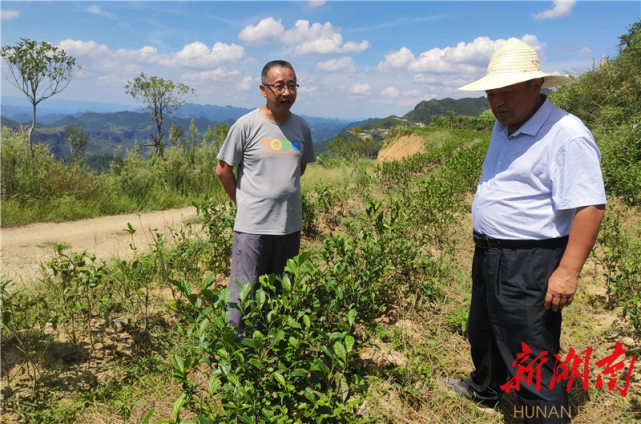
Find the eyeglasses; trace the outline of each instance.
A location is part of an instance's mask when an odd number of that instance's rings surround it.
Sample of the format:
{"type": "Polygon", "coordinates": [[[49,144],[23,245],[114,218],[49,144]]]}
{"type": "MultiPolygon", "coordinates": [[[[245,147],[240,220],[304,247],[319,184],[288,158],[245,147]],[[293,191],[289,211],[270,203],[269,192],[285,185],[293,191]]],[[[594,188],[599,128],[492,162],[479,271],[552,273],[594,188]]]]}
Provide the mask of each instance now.
{"type": "Polygon", "coordinates": [[[295,92],[298,90],[299,86],[298,84],[291,84],[287,85],[277,84],[263,84],[264,86],[271,87],[274,91],[279,93],[284,92],[285,88],[286,88],[291,92],[295,92]]]}

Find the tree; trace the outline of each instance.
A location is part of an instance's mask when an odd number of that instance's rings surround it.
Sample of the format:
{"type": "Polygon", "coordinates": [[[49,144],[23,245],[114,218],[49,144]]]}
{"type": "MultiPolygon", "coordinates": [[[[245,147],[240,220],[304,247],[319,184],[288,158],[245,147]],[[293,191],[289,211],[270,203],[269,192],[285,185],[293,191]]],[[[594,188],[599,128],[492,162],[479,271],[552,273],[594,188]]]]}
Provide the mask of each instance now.
{"type": "Polygon", "coordinates": [[[156,128],[156,132],[155,136],[145,125],[145,128],[152,139],[153,143],[146,146],[155,148],[156,154],[162,158],[164,153],[163,132],[162,128],[165,119],[181,108],[187,101],[191,94],[195,94],[194,90],[181,83],[176,84],[172,81],[154,76],[148,77],[142,72],[139,77],[136,77],[125,86],[126,93],[131,95],[134,99],[141,107],[149,109],[156,128]]]}
{"type": "Polygon", "coordinates": [[[89,140],[88,137],[85,133],[85,128],[79,125],[72,123],[65,128],[65,134],[67,135],[71,153],[72,157],[76,163],[79,162],[86,149],[89,140]]]}
{"type": "Polygon", "coordinates": [[[450,107],[448,107],[447,114],[447,118],[448,116],[450,130],[454,129],[453,128],[453,121],[456,114],[454,110],[450,107]]]}
{"type": "Polygon", "coordinates": [[[36,122],[36,106],[42,101],[64,90],[81,68],[73,57],[67,55],[65,51],[46,42],[41,43],[27,39],[22,39],[16,46],[4,46],[0,51],[0,55],[6,63],[8,71],[4,76],[8,81],[26,95],[33,107],[33,115],[32,124],[28,132],[28,141],[30,150],[33,158],[34,153],[32,137],[36,122]]]}
{"type": "Polygon", "coordinates": [[[353,145],[340,137],[334,137],[328,144],[328,150],[333,154],[338,157],[342,157],[346,158],[351,156],[352,150],[353,145]]]}

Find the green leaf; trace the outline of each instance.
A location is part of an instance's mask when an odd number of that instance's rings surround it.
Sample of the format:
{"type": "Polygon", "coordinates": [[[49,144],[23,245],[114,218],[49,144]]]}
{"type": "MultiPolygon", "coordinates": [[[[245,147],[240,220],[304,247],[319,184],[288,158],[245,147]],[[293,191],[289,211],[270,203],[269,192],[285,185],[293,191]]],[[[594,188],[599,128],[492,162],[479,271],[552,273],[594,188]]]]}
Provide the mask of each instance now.
{"type": "Polygon", "coordinates": [[[224,287],[224,288],[220,290],[219,295],[222,300],[226,303],[230,301],[229,300],[231,296],[231,292],[229,287],[224,287]]]}
{"type": "Polygon", "coordinates": [[[172,420],[177,421],[181,410],[185,402],[187,394],[183,393],[178,399],[175,404],[172,413],[172,420]]]}
{"type": "Polygon", "coordinates": [[[357,310],[355,309],[350,309],[347,315],[348,319],[349,326],[354,325],[356,314],[357,316],[357,310]]]}
{"type": "Polygon", "coordinates": [[[327,347],[328,346],[322,345],[321,344],[320,348],[327,356],[329,358],[333,360],[335,356],[335,355],[331,353],[327,347]]]}
{"type": "Polygon", "coordinates": [[[343,362],[346,362],[346,352],[345,348],[342,343],[338,342],[336,342],[333,347],[334,347],[334,351],[339,358],[343,360],[343,362]]]}
{"type": "Polygon", "coordinates": [[[354,337],[353,337],[349,335],[345,337],[345,344],[347,352],[351,352],[353,348],[355,341],[354,337]]]}
{"type": "Polygon", "coordinates": [[[305,398],[309,400],[310,402],[314,403],[316,399],[316,398],[311,388],[310,387],[306,387],[304,394],[305,398]]]}
{"type": "Polygon", "coordinates": [[[340,387],[341,395],[343,402],[344,404],[346,400],[349,393],[349,387],[347,379],[345,375],[343,374],[340,381],[340,387]]]}
{"type": "Polygon", "coordinates": [[[260,289],[259,288],[256,292],[256,301],[259,308],[262,307],[266,300],[266,294],[264,290],[260,289]]]}
{"type": "Polygon", "coordinates": [[[176,371],[183,372],[184,372],[184,363],[182,359],[182,358],[175,354],[171,356],[171,361],[172,365],[176,371]]]}
{"type": "Polygon", "coordinates": [[[291,287],[292,285],[290,279],[288,275],[284,275],[282,279],[281,278],[281,283],[282,289],[284,294],[290,294],[291,292],[291,287]]]}
{"type": "Polygon", "coordinates": [[[304,323],[306,327],[306,328],[310,328],[311,324],[311,323],[310,319],[308,315],[304,315],[303,318],[304,323]]]}
{"type": "Polygon", "coordinates": [[[248,362],[258,368],[262,368],[263,366],[263,364],[261,362],[254,359],[250,359],[248,362]]]}
{"type": "Polygon", "coordinates": [[[278,373],[279,372],[274,372],[274,377],[278,383],[279,383],[286,389],[287,389],[287,385],[286,384],[285,379],[282,374],[278,373]]]}
{"type": "Polygon", "coordinates": [[[238,378],[235,374],[231,373],[226,375],[227,379],[235,386],[238,386],[239,382],[238,378]]]}
{"type": "MultiPolygon", "coordinates": [[[[243,285],[240,285],[239,297],[240,303],[244,303],[246,299],[247,299],[251,292],[251,283],[247,283],[243,285]]],[[[236,282],[236,280],[233,281],[236,282]]]]}
{"type": "Polygon", "coordinates": [[[140,424],[147,424],[153,415],[156,411],[156,408],[152,408],[143,419],[140,424]]]}
{"type": "Polygon", "coordinates": [[[242,341],[243,344],[249,347],[256,349],[256,345],[254,341],[250,338],[246,337],[248,338],[244,338],[242,341]]]}
{"type": "Polygon", "coordinates": [[[213,284],[216,282],[216,274],[213,273],[209,275],[203,280],[203,288],[207,289],[208,288],[213,284]]]}
{"type": "Polygon", "coordinates": [[[279,330],[274,337],[274,342],[277,342],[281,340],[285,337],[285,334],[283,330],[279,330]]]}
{"type": "Polygon", "coordinates": [[[308,260],[311,256],[311,252],[307,251],[303,251],[303,252],[299,254],[298,259],[298,263],[301,264],[302,264],[308,260]]]}
{"type": "Polygon", "coordinates": [[[11,320],[12,316],[11,312],[6,310],[2,312],[2,322],[4,325],[8,325],[11,320]]]}
{"type": "Polygon", "coordinates": [[[301,327],[299,323],[297,322],[290,316],[287,321],[287,325],[290,327],[298,329],[301,329],[301,327]]]}

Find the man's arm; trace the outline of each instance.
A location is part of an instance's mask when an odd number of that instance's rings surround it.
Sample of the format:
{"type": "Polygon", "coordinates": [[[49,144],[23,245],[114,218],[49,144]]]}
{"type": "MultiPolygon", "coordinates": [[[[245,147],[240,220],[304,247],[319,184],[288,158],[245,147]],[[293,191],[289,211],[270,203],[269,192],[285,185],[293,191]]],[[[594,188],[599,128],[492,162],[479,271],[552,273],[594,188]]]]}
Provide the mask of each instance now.
{"type": "Polygon", "coordinates": [[[234,204],[236,204],[236,178],[233,172],[233,167],[220,159],[216,168],[216,174],[219,178],[226,192],[234,204]]]}
{"type": "Polygon", "coordinates": [[[577,208],[569,236],[569,240],[564,254],[558,267],[551,276],[548,282],[548,288],[545,299],[545,306],[547,310],[551,307],[553,311],[561,310],[572,303],[578,283],[579,274],[595,243],[605,209],[605,205],[597,205],[577,208]]]}

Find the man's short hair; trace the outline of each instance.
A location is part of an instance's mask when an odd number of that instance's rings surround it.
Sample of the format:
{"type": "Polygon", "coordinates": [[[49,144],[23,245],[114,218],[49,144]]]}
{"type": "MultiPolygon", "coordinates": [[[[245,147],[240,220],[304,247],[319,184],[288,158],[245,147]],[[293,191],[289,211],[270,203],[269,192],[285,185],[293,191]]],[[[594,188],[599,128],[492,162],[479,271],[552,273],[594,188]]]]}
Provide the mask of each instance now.
{"type": "Polygon", "coordinates": [[[267,63],[264,67],[261,74],[261,84],[268,84],[268,75],[270,70],[275,67],[281,67],[290,69],[295,72],[293,66],[289,62],[282,60],[275,60],[267,63]]]}

